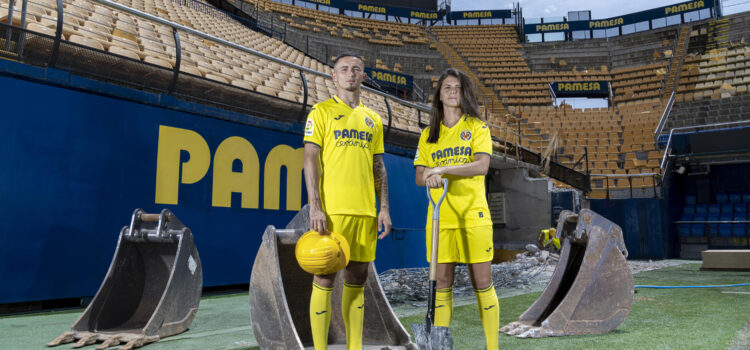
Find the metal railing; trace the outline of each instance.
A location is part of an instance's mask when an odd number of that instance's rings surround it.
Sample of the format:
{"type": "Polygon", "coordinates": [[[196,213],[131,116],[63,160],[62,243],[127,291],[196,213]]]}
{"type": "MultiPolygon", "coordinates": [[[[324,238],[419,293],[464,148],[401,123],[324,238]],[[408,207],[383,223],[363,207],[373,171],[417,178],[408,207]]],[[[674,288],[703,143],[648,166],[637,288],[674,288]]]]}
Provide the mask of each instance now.
{"type": "Polygon", "coordinates": [[[717,128],[734,127],[744,125],[750,125],[750,120],[744,120],[735,122],[717,123],[711,124],[680,127],[671,129],[669,135],[665,148],[665,152],[662,158],[660,165],[661,170],[665,168],[668,162],[669,156],[671,150],[672,138],[676,131],[680,131],[691,130],[696,131],[707,130],[717,128]]]}
{"type": "Polygon", "coordinates": [[[657,190],[661,185],[662,175],[657,173],[647,172],[643,173],[635,174],[591,174],[592,182],[597,178],[601,178],[604,179],[604,188],[598,189],[606,191],[606,198],[610,198],[610,191],[615,190],[629,190],[631,199],[634,195],[633,189],[644,189],[653,188],[653,197],[659,197],[659,193],[657,190]],[[633,178],[652,178],[652,185],[643,187],[633,187],[633,178]],[[628,188],[623,188],[619,187],[611,188],[609,179],[617,179],[620,178],[624,178],[628,180],[628,188]]]}
{"type": "Polygon", "coordinates": [[[675,91],[673,91],[669,99],[664,111],[654,132],[654,141],[657,150],[658,148],[658,141],[659,137],[669,118],[673,106],[675,101],[675,91]]]}

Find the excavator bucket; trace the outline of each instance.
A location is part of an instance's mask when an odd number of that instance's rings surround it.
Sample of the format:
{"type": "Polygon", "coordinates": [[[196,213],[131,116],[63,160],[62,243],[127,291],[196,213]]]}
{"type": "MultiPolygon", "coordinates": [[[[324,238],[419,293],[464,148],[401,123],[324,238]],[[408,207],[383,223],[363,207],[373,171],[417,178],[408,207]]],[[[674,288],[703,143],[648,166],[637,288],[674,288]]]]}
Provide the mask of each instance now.
{"type": "MultiPolygon", "coordinates": [[[[313,344],[309,316],[309,305],[313,276],[300,268],[295,257],[295,245],[300,236],[309,229],[309,209],[306,205],[290,222],[285,229],[277,229],[273,226],[268,226],[264,233],[261,246],[256,256],[250,279],[250,310],[254,335],[260,348],[266,350],[313,349],[313,344]]],[[[392,310],[381,287],[374,265],[370,264],[364,291],[365,304],[363,341],[364,349],[401,349],[416,350],[416,346],[410,341],[409,335],[392,310]]],[[[343,282],[343,270],[338,273],[332,296],[332,312],[328,338],[330,350],[346,348],[345,326],[341,314],[341,302],[343,282]]]]}
{"type": "Polygon", "coordinates": [[[159,214],[148,214],[137,208],[132,216],[130,225],[122,228],[114,257],[103,283],[88,307],[75,323],[70,331],[65,333],[46,345],[51,346],[77,341],[74,348],[102,342],[96,349],[103,349],[125,343],[121,349],[126,350],[139,347],[166,337],[184,332],[190,325],[198,309],[202,287],[202,269],[200,259],[190,230],[176,216],[166,209],[159,214]]]}
{"type": "Polygon", "coordinates": [[[582,209],[578,214],[568,211],[560,212],[557,231],[564,238],[560,258],[549,284],[533,304],[520,316],[518,321],[506,325],[499,331],[522,338],[535,338],[553,336],[599,334],[610,332],[619,326],[630,312],[634,294],[634,284],[631,271],[626,261],[627,253],[621,228],[607,219],[588,209],[582,209]]]}

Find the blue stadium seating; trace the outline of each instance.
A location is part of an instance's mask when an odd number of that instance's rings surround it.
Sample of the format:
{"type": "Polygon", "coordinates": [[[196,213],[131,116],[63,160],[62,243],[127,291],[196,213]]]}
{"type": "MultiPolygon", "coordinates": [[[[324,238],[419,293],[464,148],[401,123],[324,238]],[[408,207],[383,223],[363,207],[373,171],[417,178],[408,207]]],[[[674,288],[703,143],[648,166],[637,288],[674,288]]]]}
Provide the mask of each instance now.
{"type": "MultiPolygon", "coordinates": [[[[709,234],[713,237],[717,236],[719,232],[718,231],[718,224],[716,223],[710,223],[709,225],[708,223],[709,230],[709,234]]],[[[710,211],[707,215],[705,220],[708,221],[718,221],[719,219],[719,213],[717,212],[712,212],[709,210],[710,211]]]]}
{"type": "Polygon", "coordinates": [[[722,203],[720,209],[722,214],[725,213],[733,213],[734,205],[731,203],[722,203]]]}
{"type": "Polygon", "coordinates": [[[743,203],[735,203],[734,206],[734,211],[735,215],[742,213],[741,214],[747,213],[747,204],[743,203]]]}
{"type": "Polygon", "coordinates": [[[708,215],[715,214],[717,217],[720,212],[721,212],[721,208],[719,204],[709,204],[708,207],[708,215]]]}
{"type": "MultiPolygon", "coordinates": [[[[705,235],[705,224],[699,223],[701,224],[692,224],[691,227],[691,235],[694,237],[704,237],[705,235]]],[[[705,221],[706,219],[706,215],[704,214],[696,214],[693,219],[693,220],[698,221],[705,221]]]]}
{"type": "Polygon", "coordinates": [[[742,202],[746,203],[750,203],[750,192],[747,192],[742,194],[742,202]]]}
{"type": "MultiPolygon", "coordinates": [[[[691,224],[680,224],[679,227],[679,232],[680,236],[685,237],[689,237],[691,233],[691,224]]],[[[689,214],[685,213],[686,214],[683,214],[680,220],[683,221],[692,221],[694,216],[693,214],[689,214]]]]}
{"type": "Polygon", "coordinates": [[[729,199],[731,203],[739,203],[742,201],[742,197],[741,193],[730,193],[729,195],[729,199]]]}
{"type": "Polygon", "coordinates": [[[708,206],[705,204],[697,204],[695,208],[696,208],[695,211],[696,214],[707,214],[708,210],[708,206]]]}
{"type": "MultiPolygon", "coordinates": [[[[732,224],[726,223],[722,223],[721,225],[720,223],[718,229],[719,237],[730,237],[732,234],[733,229],[732,224]]],[[[724,221],[731,221],[733,220],[733,216],[731,212],[729,213],[722,213],[720,216],[719,220],[724,221]]]]}
{"type": "Polygon", "coordinates": [[[683,214],[695,214],[695,205],[686,205],[683,210],[683,214]]]}
{"type": "MultiPolygon", "coordinates": [[[[742,223],[736,223],[732,225],[732,235],[735,237],[745,237],[746,235],[746,230],[748,230],[750,225],[742,223]]],[[[735,216],[735,220],[742,221],[744,220],[748,220],[748,217],[746,213],[742,213],[735,216]]]]}
{"type": "Polygon", "coordinates": [[[727,203],[729,199],[727,194],[725,193],[717,193],[716,196],[717,203],[727,203]]]}
{"type": "Polygon", "coordinates": [[[685,200],[686,204],[696,204],[696,196],[692,195],[686,195],[685,200]]]}

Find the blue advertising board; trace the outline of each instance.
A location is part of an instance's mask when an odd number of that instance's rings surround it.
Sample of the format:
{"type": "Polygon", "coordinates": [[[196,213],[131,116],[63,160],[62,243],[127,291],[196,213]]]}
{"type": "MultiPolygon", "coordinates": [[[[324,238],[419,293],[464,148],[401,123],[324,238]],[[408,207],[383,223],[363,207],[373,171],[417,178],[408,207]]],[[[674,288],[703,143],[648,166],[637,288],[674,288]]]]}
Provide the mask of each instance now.
{"type": "Polygon", "coordinates": [[[354,11],[391,16],[403,17],[428,20],[437,20],[442,19],[443,16],[441,12],[430,10],[388,6],[381,4],[362,2],[355,2],[343,0],[305,0],[305,1],[322,5],[334,7],[347,10],[354,11]]]}
{"type": "Polygon", "coordinates": [[[715,0],[704,0],[700,1],[688,1],[666,6],[610,18],[593,20],[529,24],[524,24],[524,33],[529,34],[553,32],[564,32],[586,30],[606,29],[666,17],[699,10],[714,8],[715,4],[715,0]]]}
{"type": "Polygon", "coordinates": [[[401,73],[385,70],[375,68],[365,67],[365,72],[370,78],[378,83],[382,84],[386,84],[400,88],[408,90],[413,90],[413,76],[401,73]]]}
{"type": "Polygon", "coordinates": [[[480,19],[488,19],[511,18],[512,14],[511,10],[478,10],[476,11],[450,11],[450,20],[457,20],[480,19]]]}
{"type": "Polygon", "coordinates": [[[556,97],[604,97],[609,96],[609,81],[564,81],[562,82],[552,82],[550,85],[556,97]]]}
{"type": "MultiPolygon", "coordinates": [[[[246,284],[266,225],[285,226],[306,201],[302,169],[302,128],[297,132],[256,126],[183,111],[174,102],[167,108],[13,78],[0,75],[0,102],[5,108],[0,122],[0,196],[1,238],[0,253],[0,303],[6,303],[90,296],[96,292],[109,266],[121,228],[127,225],[135,207],[154,214],[167,207],[192,230],[204,269],[204,286],[246,284]]],[[[412,160],[408,156],[385,154],[390,190],[392,223],[401,231],[382,241],[378,248],[376,266],[380,271],[400,267],[425,266],[423,251],[426,204],[422,190],[414,185],[412,160]]],[[[167,100],[157,94],[151,101],[167,100]]]]}

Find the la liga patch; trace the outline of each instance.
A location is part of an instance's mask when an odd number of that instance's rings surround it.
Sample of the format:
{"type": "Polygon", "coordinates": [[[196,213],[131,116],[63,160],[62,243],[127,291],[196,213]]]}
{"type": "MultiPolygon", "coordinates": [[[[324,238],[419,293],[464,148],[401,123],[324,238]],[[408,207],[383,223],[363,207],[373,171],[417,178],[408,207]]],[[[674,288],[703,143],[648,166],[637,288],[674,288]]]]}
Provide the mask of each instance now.
{"type": "Polygon", "coordinates": [[[314,131],[314,122],[312,119],[308,119],[306,123],[304,134],[306,136],[312,136],[314,131]]]}

